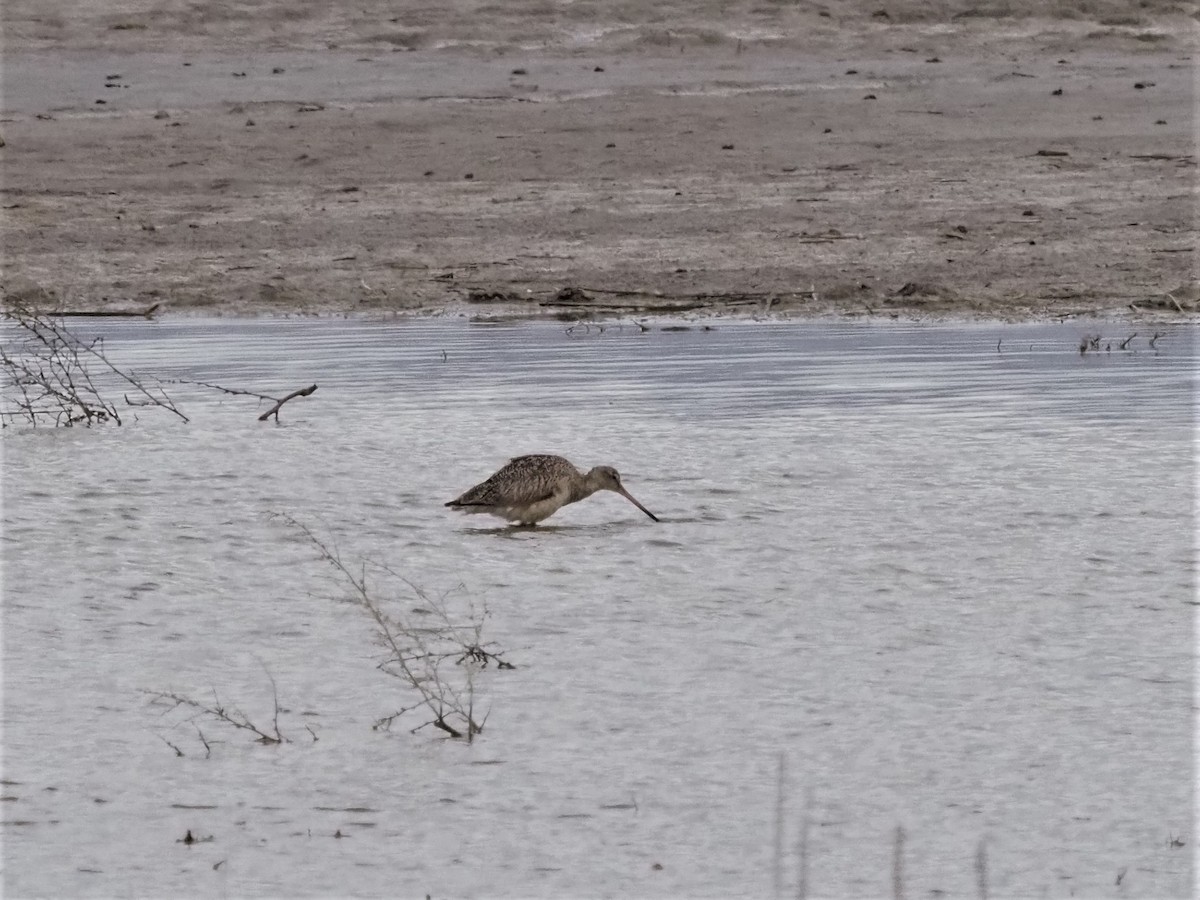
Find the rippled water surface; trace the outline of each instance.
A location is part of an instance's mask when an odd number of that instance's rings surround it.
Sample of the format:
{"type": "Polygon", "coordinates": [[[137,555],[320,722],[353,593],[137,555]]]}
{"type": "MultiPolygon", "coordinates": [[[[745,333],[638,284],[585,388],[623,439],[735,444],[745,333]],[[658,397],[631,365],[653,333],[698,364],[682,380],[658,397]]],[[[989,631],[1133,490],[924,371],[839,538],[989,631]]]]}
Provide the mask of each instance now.
{"type": "MultiPolygon", "coordinates": [[[[103,335],[113,359],[143,371],[277,393],[318,382],[318,392],[284,406],[281,426],[256,422],[256,401],[178,385],[173,392],[191,424],[145,409],[121,427],[4,432],[4,883],[8,896],[158,896],[709,897],[797,895],[804,856],[808,896],[875,897],[893,892],[895,828],[901,825],[904,896],[976,896],[981,842],[990,896],[1187,896],[1192,889],[1193,449],[1194,340],[1182,329],[1129,352],[1077,353],[1080,326],[723,325],[679,331],[422,321],[192,321],[78,324],[103,335]],[[487,606],[484,633],[517,669],[479,672],[477,703],[491,712],[474,744],[441,737],[413,710],[384,730],[371,726],[415,697],[376,666],[384,657],[369,620],[310,542],[273,513],[293,515],[349,561],[386,565],[461,616],[487,606]],[[616,468],[659,525],[613,494],[600,494],[527,531],[453,514],[441,505],[518,453],[540,451],[616,468]],[[274,678],[286,743],[275,746],[143,694],[161,690],[239,708],[258,723],[271,722],[274,678]]],[[[422,603],[396,580],[378,577],[384,601],[409,616],[422,603]]]]}

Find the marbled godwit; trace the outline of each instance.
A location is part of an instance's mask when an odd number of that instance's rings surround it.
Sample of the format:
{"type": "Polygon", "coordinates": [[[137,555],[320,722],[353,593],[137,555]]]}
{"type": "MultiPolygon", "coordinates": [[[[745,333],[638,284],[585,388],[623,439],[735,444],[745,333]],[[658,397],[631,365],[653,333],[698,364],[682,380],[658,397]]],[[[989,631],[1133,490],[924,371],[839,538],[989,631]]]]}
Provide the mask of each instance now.
{"type": "Polygon", "coordinates": [[[471,513],[488,513],[520,525],[534,525],[550,516],[564,505],[582,500],[600,490],[609,490],[622,495],[657,523],[658,518],[638,502],[622,485],[619,473],[610,466],[597,466],[584,474],[563,457],[552,455],[528,455],[515,458],[485,481],[473,487],[445,506],[471,513]]]}

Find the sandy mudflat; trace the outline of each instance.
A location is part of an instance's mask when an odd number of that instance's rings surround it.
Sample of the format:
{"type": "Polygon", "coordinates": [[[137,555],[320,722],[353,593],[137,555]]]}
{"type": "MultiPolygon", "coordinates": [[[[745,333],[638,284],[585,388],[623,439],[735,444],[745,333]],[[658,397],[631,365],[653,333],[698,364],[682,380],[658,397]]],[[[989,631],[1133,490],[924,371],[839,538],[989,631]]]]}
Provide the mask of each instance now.
{"type": "Polygon", "coordinates": [[[1187,319],[1196,312],[1195,2],[1036,2],[748,2],[668,4],[562,2],[416,4],[284,2],[198,4],[160,0],[72,4],[62,0],[7,0],[4,15],[2,235],[5,291],[66,307],[271,312],[430,310],[559,315],[698,311],[1035,318],[1085,314],[1187,319]]]}

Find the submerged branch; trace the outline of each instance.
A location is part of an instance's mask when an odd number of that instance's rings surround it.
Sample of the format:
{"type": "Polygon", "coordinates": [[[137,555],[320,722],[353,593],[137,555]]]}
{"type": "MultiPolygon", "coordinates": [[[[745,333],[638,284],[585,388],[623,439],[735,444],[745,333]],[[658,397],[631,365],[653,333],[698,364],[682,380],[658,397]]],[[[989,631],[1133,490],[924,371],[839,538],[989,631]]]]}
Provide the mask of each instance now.
{"type": "Polygon", "coordinates": [[[422,624],[389,614],[375,588],[368,585],[367,563],[351,568],[336,549],[316,536],[308,526],[285,514],[276,514],[308,539],[350,586],[353,602],[369,616],[377,638],[386,652],[376,668],[400,680],[417,693],[417,702],[375,721],[374,730],[388,730],[395,719],[409,710],[423,708],[430,718],[417,727],[433,726],[453,737],[471,740],[482,731],[487,716],[477,717],[475,699],[475,677],[491,662],[498,669],[516,668],[482,640],[482,628],[487,615],[486,607],[480,611],[471,606],[468,622],[455,621],[446,608],[445,597],[433,598],[412,582],[383,565],[372,564],[372,568],[406,586],[420,603],[411,613],[431,617],[422,624]],[[455,663],[453,667],[443,666],[448,661],[455,663]]]}
{"type": "Polygon", "coordinates": [[[318,386],[314,383],[308,387],[294,391],[281,399],[277,400],[274,407],[266,412],[259,416],[259,421],[265,421],[273,415],[278,423],[278,414],[281,407],[290,400],[299,397],[308,396],[317,390],[318,386]]]}
{"type": "MultiPolygon", "coordinates": [[[[289,740],[282,735],[278,721],[279,707],[274,678],[268,673],[268,677],[271,681],[274,701],[274,711],[271,732],[259,727],[244,713],[239,709],[227,709],[221,702],[215,689],[212,689],[213,699],[211,704],[203,703],[185,695],[172,692],[142,690],[143,693],[157,700],[173,702],[173,708],[184,707],[196,710],[199,715],[206,715],[240,730],[246,730],[256,735],[259,742],[267,744],[279,744],[289,740]]],[[[201,733],[201,739],[207,750],[209,745],[201,733]]]]}
{"type": "Polygon", "coordinates": [[[297,397],[308,396],[315,392],[319,387],[315,384],[295,391],[282,398],[247,389],[233,388],[210,382],[187,379],[174,379],[169,383],[200,386],[233,396],[248,396],[263,401],[268,401],[274,404],[269,410],[258,417],[258,421],[265,421],[272,416],[279,422],[279,410],[285,403],[297,397]]]}

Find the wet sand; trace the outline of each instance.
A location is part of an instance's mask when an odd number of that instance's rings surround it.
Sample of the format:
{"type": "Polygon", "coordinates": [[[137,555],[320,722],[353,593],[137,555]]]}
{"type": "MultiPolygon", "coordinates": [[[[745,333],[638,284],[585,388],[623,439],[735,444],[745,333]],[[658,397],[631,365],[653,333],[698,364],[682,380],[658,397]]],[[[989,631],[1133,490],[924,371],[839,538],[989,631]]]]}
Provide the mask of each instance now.
{"type": "Polygon", "coordinates": [[[339,13],[314,3],[194,8],[174,2],[95,3],[80,15],[64,1],[13,0],[5,9],[2,237],[5,293],[63,309],[141,308],[234,313],[466,311],[472,314],[577,316],[700,313],[1048,318],[1083,315],[1186,319],[1197,311],[1194,125],[1195,4],[1155,2],[1131,15],[1124,4],[1012,2],[994,10],[967,3],[693,4],[679,8],[550,3],[396,8],[371,0],[339,13]]]}

